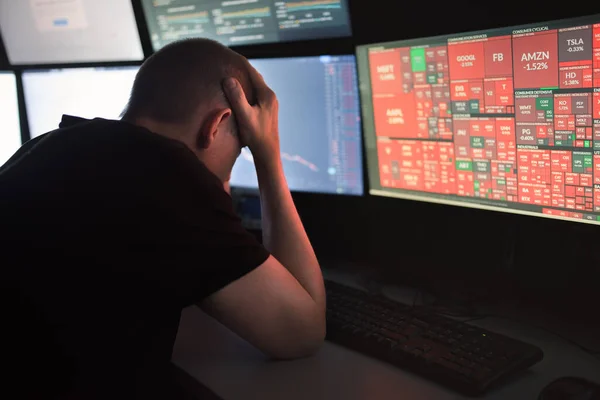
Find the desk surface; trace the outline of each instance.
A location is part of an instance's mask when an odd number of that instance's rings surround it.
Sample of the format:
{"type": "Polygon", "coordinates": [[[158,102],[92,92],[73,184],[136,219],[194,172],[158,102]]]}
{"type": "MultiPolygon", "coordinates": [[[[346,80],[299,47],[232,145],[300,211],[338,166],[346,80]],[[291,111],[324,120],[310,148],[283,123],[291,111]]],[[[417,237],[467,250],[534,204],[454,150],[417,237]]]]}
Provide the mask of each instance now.
{"type": "MultiPolygon", "coordinates": [[[[328,342],[322,348],[317,355],[306,359],[283,362],[269,361],[256,349],[195,307],[184,309],[172,361],[226,400],[271,399],[301,400],[309,399],[380,400],[461,399],[465,397],[411,373],[328,342]]],[[[558,337],[541,329],[524,327],[516,322],[493,318],[473,322],[485,328],[533,343],[541,347],[545,354],[544,360],[500,387],[489,392],[485,399],[536,399],[541,390],[554,379],[565,376],[576,376],[600,382],[600,360],[558,337]]]]}

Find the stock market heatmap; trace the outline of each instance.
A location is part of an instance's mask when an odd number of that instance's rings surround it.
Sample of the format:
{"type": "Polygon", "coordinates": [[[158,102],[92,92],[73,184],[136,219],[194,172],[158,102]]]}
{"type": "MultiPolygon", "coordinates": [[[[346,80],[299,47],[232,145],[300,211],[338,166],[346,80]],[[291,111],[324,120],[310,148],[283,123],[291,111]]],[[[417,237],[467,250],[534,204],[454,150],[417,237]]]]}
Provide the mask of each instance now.
{"type": "MultiPolygon", "coordinates": [[[[355,56],[275,58],[250,60],[251,64],[262,74],[266,82],[275,92],[279,101],[279,122],[281,154],[285,173],[290,189],[294,191],[333,194],[363,195],[363,174],[360,108],[355,56]]],[[[233,170],[230,183],[232,187],[257,189],[258,183],[252,155],[248,149],[244,149],[233,170]]]]}
{"type": "Polygon", "coordinates": [[[153,47],[155,51],[176,40],[195,37],[211,38],[229,46],[302,40],[321,38],[350,36],[351,32],[347,0],[234,0],[230,1],[178,0],[141,0],[150,32],[153,47]]]}
{"type": "Polygon", "coordinates": [[[424,39],[361,46],[358,50],[359,76],[363,98],[363,114],[371,190],[374,194],[594,223],[600,223],[600,16],[424,39]]]}

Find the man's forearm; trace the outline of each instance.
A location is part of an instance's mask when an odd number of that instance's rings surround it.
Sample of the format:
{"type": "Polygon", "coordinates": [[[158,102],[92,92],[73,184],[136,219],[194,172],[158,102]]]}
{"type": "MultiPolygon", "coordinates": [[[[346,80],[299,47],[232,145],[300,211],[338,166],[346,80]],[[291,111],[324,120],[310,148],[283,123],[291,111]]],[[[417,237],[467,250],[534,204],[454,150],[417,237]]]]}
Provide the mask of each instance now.
{"type": "Polygon", "coordinates": [[[322,273],[313,249],[294,204],[284,175],[281,160],[278,156],[267,160],[257,161],[256,166],[258,176],[261,198],[263,224],[263,237],[265,246],[290,272],[299,282],[323,311],[325,307],[325,296],[322,273]]]}

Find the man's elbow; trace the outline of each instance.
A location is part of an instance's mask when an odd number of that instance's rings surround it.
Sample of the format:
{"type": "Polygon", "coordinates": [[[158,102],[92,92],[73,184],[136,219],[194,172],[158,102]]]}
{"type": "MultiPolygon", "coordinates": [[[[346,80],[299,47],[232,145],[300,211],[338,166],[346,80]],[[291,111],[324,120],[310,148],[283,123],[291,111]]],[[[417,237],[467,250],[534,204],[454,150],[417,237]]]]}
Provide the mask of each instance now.
{"type": "Polygon", "coordinates": [[[280,346],[276,349],[272,349],[266,354],[275,360],[291,360],[309,357],[317,353],[323,344],[325,339],[325,333],[322,334],[309,336],[302,338],[300,338],[293,343],[289,342],[285,345],[280,346]]]}
{"type": "Polygon", "coordinates": [[[265,353],[271,358],[279,360],[289,360],[303,358],[311,356],[318,352],[325,340],[326,334],[326,326],[325,319],[317,321],[313,321],[299,329],[291,329],[287,336],[288,340],[277,341],[277,345],[270,349],[266,349],[265,353]]]}

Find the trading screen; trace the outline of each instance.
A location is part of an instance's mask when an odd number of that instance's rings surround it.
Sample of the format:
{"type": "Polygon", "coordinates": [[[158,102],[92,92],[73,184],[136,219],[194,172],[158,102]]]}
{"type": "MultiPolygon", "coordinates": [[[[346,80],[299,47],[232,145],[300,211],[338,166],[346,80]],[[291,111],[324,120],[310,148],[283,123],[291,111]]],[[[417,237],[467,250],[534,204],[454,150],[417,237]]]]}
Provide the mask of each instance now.
{"type": "Polygon", "coordinates": [[[21,144],[21,133],[17,92],[16,79],[14,73],[8,73],[0,72],[0,167],[17,151],[21,144]]]}
{"type": "Polygon", "coordinates": [[[127,104],[133,83],[139,67],[113,67],[109,68],[81,68],[59,69],[39,71],[25,71],[22,76],[27,116],[31,139],[47,132],[57,129],[63,114],[73,115],[85,118],[95,118],[118,119],[127,104]]]}
{"type": "Polygon", "coordinates": [[[347,0],[298,0],[294,1],[274,0],[246,0],[224,1],[202,0],[142,0],[144,10],[153,46],[155,51],[176,40],[194,37],[210,38],[229,46],[301,40],[320,38],[349,36],[351,32],[347,0]]]}
{"type": "Polygon", "coordinates": [[[144,57],[131,0],[0,0],[0,27],[9,60],[13,64],[45,64],[87,62],[132,61],[142,60],[144,57]]]}
{"type": "Polygon", "coordinates": [[[362,46],[358,50],[369,176],[372,194],[389,196],[600,224],[600,16],[417,40],[362,46]]]}
{"type": "MultiPolygon", "coordinates": [[[[291,191],[357,195],[363,195],[362,151],[360,108],[356,72],[355,56],[334,57],[319,57],[251,60],[252,64],[263,76],[278,97],[280,112],[279,119],[280,145],[285,174],[291,191]]],[[[258,184],[252,156],[248,149],[244,149],[233,170],[231,182],[232,187],[257,188],[258,184]]]]}

